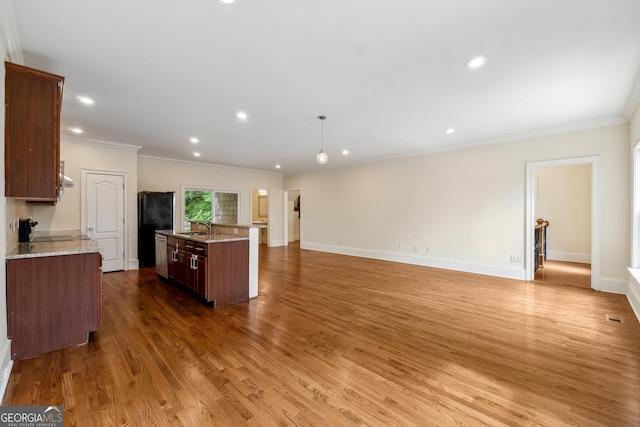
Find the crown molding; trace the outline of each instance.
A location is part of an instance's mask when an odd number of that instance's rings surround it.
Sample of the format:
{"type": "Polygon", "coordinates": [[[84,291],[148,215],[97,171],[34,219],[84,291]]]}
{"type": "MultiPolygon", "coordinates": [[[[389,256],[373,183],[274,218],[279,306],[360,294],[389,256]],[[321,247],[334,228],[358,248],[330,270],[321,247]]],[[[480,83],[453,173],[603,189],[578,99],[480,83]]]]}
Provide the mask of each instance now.
{"type": "Polygon", "coordinates": [[[624,115],[627,120],[631,120],[631,119],[640,106],[640,70],[639,70],[634,81],[632,88],[626,103],[624,111],[624,115]]]}
{"type": "Polygon", "coordinates": [[[138,158],[145,158],[154,160],[170,162],[177,163],[182,163],[200,166],[220,168],[241,171],[245,171],[249,172],[266,174],[273,175],[283,175],[283,172],[249,168],[219,164],[186,160],[164,157],[150,155],[146,155],[138,154],[138,158]]]}
{"type": "Polygon", "coordinates": [[[15,17],[12,6],[12,2],[8,1],[2,1],[0,4],[0,36],[7,54],[7,58],[10,62],[15,63],[20,65],[24,65],[24,59],[22,53],[21,44],[19,39],[15,17]]]}
{"type": "Polygon", "coordinates": [[[103,147],[116,149],[138,151],[143,148],[142,146],[120,143],[108,141],[87,139],[79,138],[70,136],[62,135],[61,138],[62,141],[103,147]]]}

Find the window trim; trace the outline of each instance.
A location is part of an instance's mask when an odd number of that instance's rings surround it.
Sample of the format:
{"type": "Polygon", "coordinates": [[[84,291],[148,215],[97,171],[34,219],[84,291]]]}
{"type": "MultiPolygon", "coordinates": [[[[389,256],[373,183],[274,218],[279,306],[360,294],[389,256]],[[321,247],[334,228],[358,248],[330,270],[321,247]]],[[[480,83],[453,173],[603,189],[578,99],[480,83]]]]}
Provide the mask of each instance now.
{"type": "Polygon", "coordinates": [[[631,268],[636,269],[640,269],[640,140],[634,145],[632,159],[633,163],[632,167],[633,171],[631,188],[632,194],[632,225],[631,248],[631,268]]]}

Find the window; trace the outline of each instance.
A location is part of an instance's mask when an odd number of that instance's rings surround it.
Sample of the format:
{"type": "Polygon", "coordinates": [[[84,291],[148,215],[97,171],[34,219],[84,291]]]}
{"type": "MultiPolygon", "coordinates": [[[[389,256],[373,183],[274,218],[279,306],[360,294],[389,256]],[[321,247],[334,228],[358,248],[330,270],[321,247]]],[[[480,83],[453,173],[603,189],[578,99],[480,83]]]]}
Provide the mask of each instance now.
{"type": "Polygon", "coordinates": [[[216,190],[208,188],[188,187],[183,187],[183,229],[189,230],[191,221],[195,221],[210,222],[228,224],[238,224],[240,216],[239,211],[240,191],[228,191],[216,190]]]}
{"type": "Polygon", "coordinates": [[[184,224],[185,228],[190,228],[190,221],[199,221],[208,222],[212,220],[212,198],[213,194],[212,191],[204,190],[184,190],[184,202],[185,206],[184,213],[184,224]]]}

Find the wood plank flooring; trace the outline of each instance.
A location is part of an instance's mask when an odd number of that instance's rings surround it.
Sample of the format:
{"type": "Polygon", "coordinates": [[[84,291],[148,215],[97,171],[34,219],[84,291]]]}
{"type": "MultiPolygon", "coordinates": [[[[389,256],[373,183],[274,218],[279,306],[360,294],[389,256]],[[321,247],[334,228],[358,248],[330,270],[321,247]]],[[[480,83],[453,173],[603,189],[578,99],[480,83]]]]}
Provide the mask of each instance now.
{"type": "Polygon", "coordinates": [[[104,323],[88,345],[51,353],[15,363],[2,405],[64,405],[67,426],[387,426],[534,426],[640,426],[640,326],[624,296],[601,293],[577,287],[518,281],[302,250],[292,245],[286,248],[260,248],[260,296],[252,301],[214,309],[201,304],[156,277],[154,269],[104,274],[104,323]],[[621,322],[606,321],[606,314],[619,316],[621,322]]]}
{"type": "Polygon", "coordinates": [[[586,289],[591,289],[591,264],[573,262],[550,260],[544,261],[544,267],[540,267],[535,273],[534,280],[537,283],[545,283],[559,285],[580,287],[586,289]]]}

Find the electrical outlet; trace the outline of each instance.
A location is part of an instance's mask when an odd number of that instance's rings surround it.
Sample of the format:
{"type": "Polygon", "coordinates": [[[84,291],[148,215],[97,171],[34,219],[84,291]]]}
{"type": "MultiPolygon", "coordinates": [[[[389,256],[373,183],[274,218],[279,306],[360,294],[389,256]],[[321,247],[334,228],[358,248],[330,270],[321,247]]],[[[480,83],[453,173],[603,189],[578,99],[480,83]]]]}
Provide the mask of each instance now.
{"type": "Polygon", "coordinates": [[[418,245],[414,245],[414,252],[418,252],[419,250],[419,249],[418,245]]]}
{"type": "Polygon", "coordinates": [[[404,249],[403,248],[402,244],[398,244],[398,249],[400,250],[404,249]]]}
{"type": "Polygon", "coordinates": [[[238,235],[239,231],[238,232],[238,228],[233,228],[233,234],[238,235]]]}
{"type": "Polygon", "coordinates": [[[431,248],[427,246],[425,250],[427,254],[428,253],[431,253],[431,248]]]}

